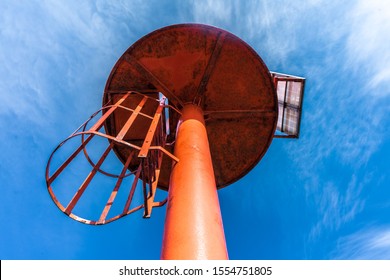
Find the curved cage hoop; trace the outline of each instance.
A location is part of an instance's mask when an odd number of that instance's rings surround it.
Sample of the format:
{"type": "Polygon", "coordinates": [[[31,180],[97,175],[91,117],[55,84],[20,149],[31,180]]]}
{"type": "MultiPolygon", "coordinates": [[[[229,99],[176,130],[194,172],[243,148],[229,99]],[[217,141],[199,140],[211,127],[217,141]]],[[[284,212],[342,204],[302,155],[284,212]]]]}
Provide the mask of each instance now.
{"type": "Polygon", "coordinates": [[[156,99],[149,96],[134,92],[126,92],[112,105],[103,107],[96,112],[72,134],[57,146],[49,158],[46,169],[46,180],[49,193],[54,202],[60,210],[70,217],[80,222],[93,225],[105,224],[144,208],[144,218],[150,217],[153,207],[163,206],[167,200],[155,201],[157,187],[160,177],[160,172],[164,157],[173,164],[179,160],[165,148],[167,135],[165,108],[165,97],[161,95],[161,99],[156,99]],[[126,117],[124,123],[116,124],[119,132],[116,136],[106,134],[103,127],[115,122],[116,113],[126,117]],[[78,184],[74,178],[77,174],[79,178],[81,173],[86,175],[84,181],[78,184]],[[140,138],[139,127],[145,127],[143,138],[140,138]],[[113,162],[116,158],[119,148],[122,156],[119,161],[113,162]],[[91,204],[94,209],[98,208],[102,212],[90,213],[91,204]],[[108,172],[106,168],[118,170],[116,172],[108,172]],[[102,175],[107,179],[97,178],[102,175]],[[101,118],[97,117],[101,112],[101,118]],[[67,153],[71,155],[64,156],[67,153]]]}

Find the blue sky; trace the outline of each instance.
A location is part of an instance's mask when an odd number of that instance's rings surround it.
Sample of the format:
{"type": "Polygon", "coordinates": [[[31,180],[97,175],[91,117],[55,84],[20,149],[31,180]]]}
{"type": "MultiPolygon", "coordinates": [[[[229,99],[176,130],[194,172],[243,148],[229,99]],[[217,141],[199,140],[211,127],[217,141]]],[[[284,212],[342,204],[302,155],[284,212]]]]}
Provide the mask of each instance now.
{"type": "Polygon", "coordinates": [[[0,0],[0,158],[1,205],[0,218],[0,259],[159,259],[165,208],[155,209],[151,219],[145,220],[137,213],[107,225],[95,227],[81,224],[63,215],[52,202],[47,192],[44,174],[47,160],[53,148],[100,107],[105,82],[114,64],[124,51],[139,38],[160,27],[177,23],[194,22],[214,25],[237,35],[254,48],[272,71],[302,76],[307,78],[300,140],[275,139],[262,161],[244,178],[219,192],[227,245],[231,259],[390,259],[390,134],[390,39],[390,7],[385,0],[356,0],[344,4],[336,1],[308,0],[303,4],[297,1],[178,1],[22,1],[0,0]]]}

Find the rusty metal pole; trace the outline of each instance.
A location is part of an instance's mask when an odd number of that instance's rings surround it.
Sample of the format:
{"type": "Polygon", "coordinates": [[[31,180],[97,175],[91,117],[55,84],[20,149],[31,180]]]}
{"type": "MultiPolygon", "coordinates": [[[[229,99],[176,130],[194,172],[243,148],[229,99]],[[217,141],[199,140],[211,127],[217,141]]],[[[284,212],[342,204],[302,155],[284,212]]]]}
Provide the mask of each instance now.
{"type": "Polygon", "coordinates": [[[168,201],[161,258],[166,259],[227,259],[228,257],[216,185],[203,113],[200,107],[190,104],[184,106],[177,130],[175,149],[175,156],[179,158],[179,162],[174,167],[171,176],[169,188],[168,201]]]}

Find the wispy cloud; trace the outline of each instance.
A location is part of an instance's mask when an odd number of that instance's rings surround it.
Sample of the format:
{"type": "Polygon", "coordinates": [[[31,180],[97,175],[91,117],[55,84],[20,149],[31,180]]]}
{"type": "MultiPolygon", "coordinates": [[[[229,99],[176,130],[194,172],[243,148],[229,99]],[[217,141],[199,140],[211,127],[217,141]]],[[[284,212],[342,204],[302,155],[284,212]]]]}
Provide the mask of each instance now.
{"type": "Polygon", "coordinates": [[[333,182],[328,182],[320,189],[315,190],[318,195],[315,195],[316,199],[315,204],[317,208],[318,221],[313,227],[309,235],[309,240],[315,240],[321,235],[324,230],[336,231],[344,224],[353,220],[357,214],[359,214],[364,208],[365,204],[365,200],[361,195],[363,188],[370,180],[370,176],[366,177],[363,181],[355,175],[353,175],[346,188],[341,188],[333,182]]]}
{"type": "Polygon", "coordinates": [[[390,8],[387,0],[379,0],[367,1],[361,0],[352,8],[350,16],[347,20],[351,22],[351,27],[348,38],[347,44],[347,48],[350,60],[354,62],[355,67],[363,67],[370,79],[367,85],[368,93],[378,96],[390,96],[390,90],[388,86],[390,80],[390,40],[387,38],[390,31],[390,8]],[[379,86],[383,90],[376,90],[379,86]]]}
{"type": "MultiPolygon", "coordinates": [[[[372,183],[374,170],[367,166],[373,156],[378,150],[384,138],[384,133],[380,128],[380,123],[378,119],[383,121],[385,117],[383,113],[370,106],[372,101],[365,100],[358,91],[355,96],[351,96],[347,89],[354,86],[346,83],[343,88],[337,88],[337,82],[326,76],[333,85],[329,88],[324,87],[316,93],[318,101],[311,100],[312,108],[304,108],[302,137],[299,141],[286,144],[286,152],[295,163],[297,174],[304,180],[307,205],[312,211],[313,216],[316,217],[309,234],[309,240],[320,240],[324,234],[338,231],[345,225],[351,222],[365,209],[365,199],[362,195],[363,190],[372,183]]],[[[305,94],[314,94],[314,90],[305,94]]]]}
{"type": "Polygon", "coordinates": [[[234,16],[234,7],[235,3],[233,2],[222,1],[220,0],[214,1],[210,0],[208,1],[194,1],[193,4],[194,9],[193,10],[195,20],[201,22],[210,21],[213,23],[225,23],[234,16]]]}
{"type": "Polygon", "coordinates": [[[1,152],[0,159],[0,177],[4,192],[2,202],[9,211],[0,217],[5,230],[0,243],[2,257],[8,258],[80,258],[80,253],[88,242],[88,230],[78,227],[71,229],[56,217],[52,220],[50,215],[58,214],[54,208],[47,214],[48,206],[54,207],[45,191],[44,170],[48,157],[53,148],[101,105],[101,98],[105,82],[112,67],[118,58],[134,41],[147,32],[151,6],[148,1],[46,1],[22,1],[2,0],[0,12],[0,128],[3,132],[0,136],[1,152]],[[63,238],[64,227],[68,227],[69,233],[63,238]],[[29,228],[29,236],[24,235],[26,227],[29,228]]]}
{"type": "Polygon", "coordinates": [[[332,256],[336,259],[377,259],[390,259],[390,227],[389,226],[385,227],[373,227],[366,229],[361,230],[355,233],[345,237],[340,238],[337,246],[333,252],[332,256]]]}
{"type": "MultiPolygon", "coordinates": [[[[289,11],[283,8],[282,4],[275,3],[269,4],[264,1],[242,1],[234,0],[230,1],[216,0],[208,0],[204,1],[192,1],[193,10],[191,9],[193,17],[195,21],[213,25],[226,29],[238,35],[246,41],[252,41],[253,44],[257,44],[255,38],[263,38],[262,46],[273,44],[273,48],[267,48],[276,52],[280,55],[285,56],[289,51],[295,47],[294,38],[290,37],[286,40],[280,40],[281,33],[273,32],[278,24],[282,23],[285,28],[289,26],[279,19],[285,16],[289,11]],[[282,11],[277,8],[282,8],[282,11]]],[[[292,32],[292,25],[290,29],[292,32]]]]}
{"type": "MultiPolygon", "coordinates": [[[[335,232],[354,220],[364,209],[366,201],[362,196],[363,189],[370,185],[373,179],[372,170],[367,165],[387,136],[381,128],[382,124],[388,120],[388,112],[384,106],[379,106],[382,99],[373,97],[383,97],[386,92],[382,85],[387,78],[388,66],[389,42],[385,36],[390,30],[387,18],[390,8],[384,6],[384,1],[375,1],[374,7],[366,8],[372,2],[360,1],[357,5],[348,8],[336,6],[327,8],[327,12],[317,14],[317,23],[313,21],[315,27],[321,27],[318,31],[318,36],[310,36],[311,40],[320,51],[308,59],[304,54],[302,66],[306,72],[307,86],[303,111],[302,136],[299,142],[291,142],[285,145],[287,153],[296,164],[297,172],[306,183],[305,190],[308,207],[312,209],[315,220],[308,236],[311,241],[318,240],[329,232],[335,232]],[[341,9],[345,14],[334,17],[341,9]],[[380,6],[380,16],[376,13],[380,6]],[[309,103],[310,107],[304,107],[309,103]]],[[[297,49],[306,49],[306,41],[297,42],[297,49]]],[[[312,22],[302,18],[295,21],[296,26],[301,26],[298,21],[312,22]]],[[[288,28],[278,30],[287,37],[288,28]]],[[[303,38],[308,31],[301,30],[303,38]]]]}
{"type": "Polygon", "coordinates": [[[76,105],[84,100],[90,91],[96,90],[94,104],[90,100],[87,111],[92,112],[100,106],[101,95],[105,81],[111,68],[120,54],[132,43],[138,38],[137,34],[146,20],[143,15],[148,12],[144,1],[119,1],[114,4],[106,1],[65,2],[57,1],[33,2],[4,4],[0,12],[1,40],[0,51],[0,60],[2,61],[0,87],[0,101],[4,109],[0,111],[0,115],[9,114],[34,121],[38,124],[48,120],[48,116],[64,118],[57,115],[58,105],[67,101],[69,106],[80,113],[81,107],[76,105]],[[137,25],[130,26],[125,20],[135,20],[136,16],[140,18],[137,25]]]}

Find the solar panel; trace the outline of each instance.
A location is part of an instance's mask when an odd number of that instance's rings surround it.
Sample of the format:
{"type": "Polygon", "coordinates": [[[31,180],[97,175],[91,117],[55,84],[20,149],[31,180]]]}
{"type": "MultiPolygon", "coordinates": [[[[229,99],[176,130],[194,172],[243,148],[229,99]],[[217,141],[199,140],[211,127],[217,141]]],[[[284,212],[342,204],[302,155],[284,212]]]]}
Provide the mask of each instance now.
{"type": "Polygon", "coordinates": [[[277,130],[274,137],[283,138],[299,138],[301,116],[302,110],[302,105],[305,81],[305,78],[274,72],[271,72],[274,81],[278,99],[278,107],[279,111],[278,113],[277,130]]]}

